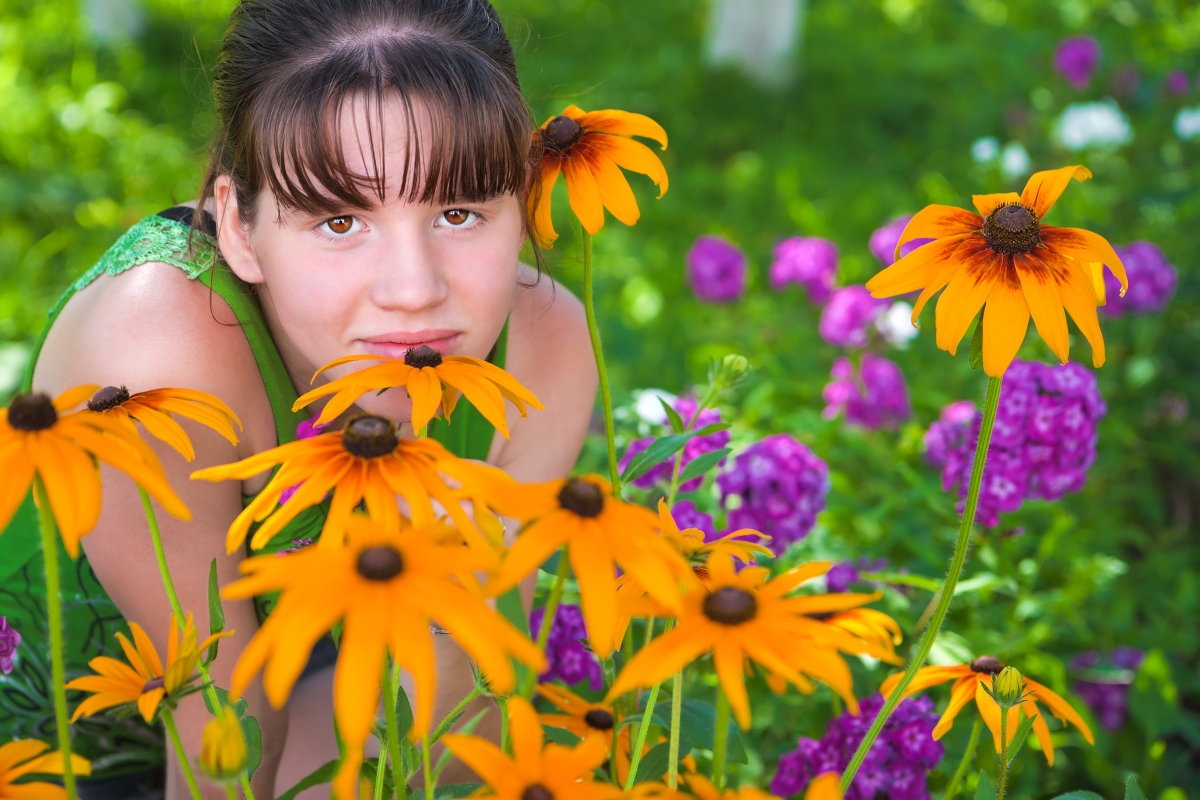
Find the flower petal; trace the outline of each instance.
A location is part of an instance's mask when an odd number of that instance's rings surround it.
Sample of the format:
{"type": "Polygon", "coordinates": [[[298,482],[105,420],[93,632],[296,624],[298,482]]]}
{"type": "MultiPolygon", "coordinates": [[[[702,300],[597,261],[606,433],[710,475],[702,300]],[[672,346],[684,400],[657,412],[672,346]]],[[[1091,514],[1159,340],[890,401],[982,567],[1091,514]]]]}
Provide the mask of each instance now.
{"type": "Polygon", "coordinates": [[[667,135],[663,127],[649,117],[641,114],[612,109],[585,112],[573,105],[564,110],[563,115],[572,118],[588,131],[597,131],[624,136],[637,136],[656,140],[665,150],[668,145],[667,135]]]}
{"type": "Polygon", "coordinates": [[[973,195],[972,200],[975,207],[980,215],[985,218],[999,206],[1021,202],[1021,196],[1013,192],[1007,193],[1003,193],[979,195],[973,195]]]}
{"type": "Polygon", "coordinates": [[[982,228],[983,220],[980,216],[956,207],[941,205],[930,205],[915,214],[903,231],[894,251],[894,259],[899,260],[900,247],[909,241],[919,238],[944,238],[950,236],[980,232],[982,228]]]}
{"type": "Polygon", "coordinates": [[[938,300],[936,308],[936,342],[938,347],[955,355],[959,344],[971,323],[990,294],[995,281],[996,267],[988,263],[994,257],[986,257],[975,264],[965,266],[952,277],[947,287],[938,300]]]}
{"type": "Polygon", "coordinates": [[[1061,195],[1073,177],[1081,182],[1091,178],[1093,174],[1084,166],[1069,166],[1055,170],[1041,171],[1033,174],[1029,179],[1022,193],[1021,202],[1033,208],[1039,220],[1046,214],[1061,195]]]}
{"type": "MultiPolygon", "coordinates": [[[[866,288],[877,298],[889,297],[926,288],[950,267],[950,275],[958,265],[953,253],[970,234],[956,234],[928,244],[915,250],[878,273],[866,283],[866,288]]],[[[937,288],[941,288],[949,278],[948,274],[937,288]]]]}
{"type": "Polygon", "coordinates": [[[973,674],[959,679],[952,688],[949,702],[931,735],[934,740],[939,740],[951,729],[954,720],[959,712],[975,695],[978,682],[973,674]]]}
{"type": "Polygon", "coordinates": [[[540,167],[540,186],[530,193],[529,199],[533,207],[529,210],[533,228],[532,234],[536,244],[544,249],[549,249],[558,237],[552,223],[552,194],[560,172],[559,160],[555,158],[547,158],[542,160],[540,167]]]}
{"type": "Polygon", "coordinates": [[[594,176],[591,163],[582,158],[572,157],[563,159],[562,166],[567,185],[569,204],[575,215],[588,233],[594,235],[604,226],[604,213],[602,197],[594,176]]]}
{"type": "Polygon", "coordinates": [[[1009,278],[996,281],[990,294],[984,311],[983,354],[983,366],[985,374],[995,377],[1002,376],[1020,348],[1025,337],[1030,316],[1030,311],[1019,283],[1015,287],[1011,285],[1009,278]]]}
{"type": "Polygon", "coordinates": [[[1105,363],[1105,346],[1096,311],[1097,301],[1092,282],[1083,265],[1077,262],[1068,263],[1065,267],[1066,280],[1058,285],[1059,295],[1065,308],[1091,346],[1093,364],[1097,369],[1105,363]]]}
{"type": "Polygon", "coordinates": [[[1051,351],[1064,363],[1069,359],[1069,337],[1063,305],[1058,292],[1057,283],[1051,271],[1038,262],[1036,251],[1026,256],[1018,256],[1014,262],[1025,300],[1038,332],[1051,351]],[[1039,268],[1030,270],[1030,264],[1039,268]]]}
{"type": "MultiPolygon", "coordinates": [[[[1103,263],[1119,280],[1122,287],[1121,291],[1122,297],[1128,287],[1128,277],[1122,261],[1109,242],[1103,237],[1085,229],[1065,228],[1043,225],[1039,231],[1044,245],[1051,250],[1079,261],[1091,263],[1103,263]]],[[[1098,285],[1103,287],[1103,280],[1098,280],[1098,285]]]]}
{"type": "Polygon", "coordinates": [[[615,136],[596,136],[591,139],[592,146],[614,161],[618,167],[648,176],[659,189],[659,198],[663,197],[669,186],[669,178],[661,159],[649,148],[637,141],[615,136]]]}

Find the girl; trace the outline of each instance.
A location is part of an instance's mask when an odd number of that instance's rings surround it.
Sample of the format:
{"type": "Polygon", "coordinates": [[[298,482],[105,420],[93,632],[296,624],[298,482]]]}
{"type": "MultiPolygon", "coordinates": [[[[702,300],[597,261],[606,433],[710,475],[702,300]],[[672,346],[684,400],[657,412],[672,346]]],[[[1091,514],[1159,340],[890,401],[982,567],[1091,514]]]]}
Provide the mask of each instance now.
{"type": "MultiPolygon", "coordinates": [[[[237,447],[205,428],[181,421],[196,445],[193,463],[154,441],[168,477],[195,517],[184,525],[160,513],[168,561],[183,605],[205,631],[207,573],[215,557],[222,585],[234,579],[239,558],[224,554],[224,534],[246,500],[264,485],[267,474],[241,484],[189,482],[192,470],[232,462],[294,439],[310,413],[289,410],[318,367],[351,352],[398,357],[423,344],[445,353],[492,358],[538,396],[548,410],[511,421],[508,441],[460,403],[451,426],[431,425],[432,434],[461,456],[485,459],[525,482],[565,476],[577,458],[590,416],[597,381],[581,306],[518,260],[528,233],[525,195],[538,154],[530,152],[532,121],[519,89],[511,45],[487,0],[244,0],[233,12],[214,80],[219,127],[200,199],[139,222],[72,288],[53,314],[25,388],[52,395],[84,382],[140,390],[178,386],[209,392],[230,404],[245,425],[237,447]]],[[[106,468],[103,514],[79,561],[67,568],[69,675],[99,653],[116,649],[113,633],[136,620],[164,651],[170,614],[135,486],[106,468]]],[[[246,695],[263,732],[263,761],[253,781],[257,796],[272,797],[338,754],[331,725],[331,656],[319,646],[286,708],[273,711],[257,686],[246,695]]],[[[0,608],[27,639],[19,669],[0,684],[25,696],[23,703],[0,706],[0,733],[49,737],[53,729],[49,691],[34,673],[43,671],[43,609],[35,603],[41,555],[28,547],[0,608]]],[[[97,761],[97,775],[136,771],[162,757],[156,733],[131,721],[97,716],[76,726],[77,750],[97,761]]],[[[228,638],[211,670],[216,684],[228,686],[232,665],[260,623],[261,608],[226,603],[228,638]]],[[[441,714],[469,691],[471,678],[466,658],[444,639],[439,654],[441,714]]],[[[177,713],[187,751],[197,753],[207,712],[196,694],[177,713]]],[[[362,399],[360,409],[409,420],[408,399],[400,389],[362,399]]],[[[322,512],[314,508],[265,548],[282,550],[320,530],[322,512]]],[[[10,549],[37,538],[28,516],[19,516],[0,540],[10,549]]],[[[182,775],[172,766],[167,775],[167,798],[186,796],[182,775]]],[[[95,780],[84,785],[85,796],[101,796],[95,780]]]]}

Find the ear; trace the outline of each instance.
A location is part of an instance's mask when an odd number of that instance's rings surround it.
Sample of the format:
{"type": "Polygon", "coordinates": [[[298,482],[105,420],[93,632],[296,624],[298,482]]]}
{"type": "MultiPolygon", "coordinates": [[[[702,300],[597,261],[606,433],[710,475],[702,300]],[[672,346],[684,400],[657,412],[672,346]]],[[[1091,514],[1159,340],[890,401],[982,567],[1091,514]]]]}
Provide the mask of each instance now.
{"type": "Polygon", "coordinates": [[[257,258],[250,244],[249,231],[240,218],[237,194],[230,175],[221,175],[216,178],[214,189],[214,197],[217,214],[218,241],[221,255],[236,276],[247,283],[260,285],[265,280],[257,258]]]}

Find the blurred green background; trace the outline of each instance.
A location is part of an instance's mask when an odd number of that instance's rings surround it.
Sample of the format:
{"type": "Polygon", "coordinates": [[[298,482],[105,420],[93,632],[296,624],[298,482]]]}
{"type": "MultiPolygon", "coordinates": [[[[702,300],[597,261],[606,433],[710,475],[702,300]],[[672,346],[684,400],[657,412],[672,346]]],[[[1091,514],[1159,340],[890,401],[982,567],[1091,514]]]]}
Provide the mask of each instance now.
{"type": "MultiPolygon", "coordinates": [[[[1118,797],[1126,775],[1136,773],[1150,798],[1200,797],[1200,588],[1197,584],[1200,427],[1190,409],[1200,404],[1200,322],[1195,264],[1200,220],[1198,141],[1181,139],[1172,128],[1179,109],[1200,103],[1195,81],[1182,96],[1163,89],[1168,70],[1200,68],[1200,7],[1177,0],[810,0],[797,21],[795,45],[764,82],[707,57],[714,10],[695,0],[500,0],[496,3],[515,42],[523,84],[539,122],[572,102],[586,109],[613,107],[650,114],[670,133],[668,195],[656,201],[648,181],[633,175],[644,216],[634,229],[611,221],[597,239],[598,302],[619,405],[651,385],[677,393],[702,380],[709,357],[740,351],[752,360],[754,375],[725,410],[742,445],[768,432],[789,431],[830,464],[833,489],[818,528],[791,557],[882,557],[917,574],[939,579],[953,541],[956,514],[921,455],[921,433],[948,401],[981,398],[983,376],[933,347],[931,322],[907,351],[890,353],[908,376],[916,419],[900,431],[868,433],[820,418],[822,388],[838,352],[816,336],[818,311],[795,286],[776,295],[765,278],[775,243],[795,234],[826,236],[840,246],[839,282],[862,283],[880,267],[866,247],[870,232],[891,218],[932,202],[968,205],[971,193],[1019,190],[1030,171],[1078,162],[1091,167],[1095,180],[1069,188],[1048,221],[1092,228],[1116,243],[1149,238],[1180,268],[1180,289],[1164,313],[1103,320],[1110,361],[1097,375],[1109,408],[1086,490],[1057,503],[1032,502],[980,537],[964,577],[976,579],[957,601],[941,645],[945,654],[993,652],[1061,692],[1070,686],[1065,663],[1079,652],[1125,644],[1150,653],[1131,690],[1132,720],[1116,734],[1098,728],[1094,749],[1066,731],[1054,770],[1028,752],[1019,762],[1015,792],[1041,798],[1079,787],[1118,797]],[[718,307],[697,302],[684,279],[684,256],[696,235],[717,233],[742,246],[750,260],[749,288],[742,301],[718,307]],[[1133,130],[1132,142],[1067,152],[1053,134],[1056,121],[1068,104],[1114,97],[1133,130]],[[1052,69],[1052,53],[1061,37],[1094,34],[1104,47],[1100,69],[1086,92],[1075,91],[1052,69]],[[971,145],[983,136],[1029,154],[1025,170],[972,160],[971,145]]],[[[138,218],[194,196],[212,125],[208,78],[230,0],[5,0],[0,5],[0,396],[12,391],[30,345],[57,295],[138,218]]],[[[741,776],[765,781],[799,734],[819,736],[830,711],[827,693],[778,701],[757,685],[752,755],[741,776]]],[[[581,269],[567,232],[550,258],[554,277],[576,288],[581,269]]],[[[885,604],[909,631],[931,595],[890,592],[885,604]]],[[[942,771],[951,772],[965,744],[969,722],[950,733],[942,771]]],[[[878,684],[886,671],[857,668],[860,692],[878,684]]],[[[1051,360],[1032,330],[1021,356],[1051,360]]],[[[1073,358],[1089,364],[1086,343],[1073,334],[1073,358]]],[[[556,198],[559,232],[569,231],[563,194],[556,198]]],[[[598,442],[591,441],[583,462],[599,466],[598,442]]],[[[715,499],[707,487],[696,500],[710,509],[715,499]]],[[[978,766],[994,767],[983,748],[978,766]]]]}

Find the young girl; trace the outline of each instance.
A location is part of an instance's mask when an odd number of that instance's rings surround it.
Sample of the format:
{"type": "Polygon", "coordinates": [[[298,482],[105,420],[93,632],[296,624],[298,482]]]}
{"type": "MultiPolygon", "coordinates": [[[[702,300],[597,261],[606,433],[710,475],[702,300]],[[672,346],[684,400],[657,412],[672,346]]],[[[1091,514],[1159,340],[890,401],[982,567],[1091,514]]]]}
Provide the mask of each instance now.
{"type": "MultiPolygon", "coordinates": [[[[248,498],[264,486],[267,474],[242,484],[191,482],[191,471],[241,459],[296,438],[298,425],[314,413],[289,411],[318,368],[340,355],[371,353],[398,358],[415,346],[494,360],[538,396],[547,410],[511,420],[507,441],[461,400],[450,425],[432,424],[430,432],[463,457],[485,459],[525,482],[565,476],[577,458],[593,405],[596,377],[582,309],[576,299],[518,261],[529,232],[525,197],[538,154],[530,152],[532,124],[518,84],[512,47],[487,0],[244,0],[233,12],[215,75],[218,131],[200,199],[141,221],[71,288],[50,322],[26,388],[52,395],[82,383],[127,387],[130,392],[166,387],[201,389],[229,403],[245,426],[237,447],[202,426],[181,420],[196,446],[193,463],[153,441],[170,480],[195,517],[185,524],[159,513],[167,557],[182,604],[207,631],[207,574],[214,557],[222,585],[234,580],[242,554],[225,555],[225,532],[248,498]]],[[[164,653],[170,614],[137,492],[129,479],[105,468],[103,513],[78,562],[64,561],[68,617],[68,678],[101,651],[116,656],[113,633],[136,620],[164,653]]],[[[319,646],[285,709],[272,710],[257,684],[245,696],[263,731],[263,761],[253,781],[257,796],[269,799],[338,754],[332,727],[331,646],[319,646]]],[[[41,555],[32,549],[0,570],[9,574],[0,609],[26,638],[18,671],[0,681],[1,692],[24,700],[0,706],[0,734],[53,737],[53,717],[45,678],[44,609],[36,600],[41,555]]],[[[76,751],[97,761],[96,775],[136,772],[162,758],[158,734],[135,721],[96,717],[75,726],[76,751]]],[[[223,641],[211,674],[218,685],[228,686],[233,664],[261,622],[252,603],[226,603],[226,627],[237,634],[223,641]]],[[[464,655],[440,636],[439,715],[470,691],[471,674],[464,655]]],[[[207,713],[195,694],[177,712],[186,749],[195,755],[207,713]]],[[[401,389],[361,400],[361,409],[408,421],[409,401],[401,389]]],[[[290,525],[267,549],[281,550],[321,529],[319,508],[290,525]]],[[[20,515],[0,539],[10,549],[37,536],[20,515]]],[[[167,798],[186,796],[182,775],[168,769],[167,798]]],[[[102,783],[84,783],[84,796],[99,797],[102,783]]],[[[352,364],[318,380],[333,379],[357,367],[352,364]]],[[[106,796],[130,796],[126,785],[106,796]]]]}

